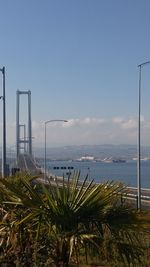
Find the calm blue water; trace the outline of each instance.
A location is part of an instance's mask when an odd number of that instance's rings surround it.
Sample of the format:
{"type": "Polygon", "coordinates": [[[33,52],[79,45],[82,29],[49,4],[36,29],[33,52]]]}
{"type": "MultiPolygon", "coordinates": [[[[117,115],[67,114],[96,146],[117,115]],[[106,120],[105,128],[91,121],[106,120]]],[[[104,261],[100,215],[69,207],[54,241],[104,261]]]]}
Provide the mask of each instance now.
{"type": "MultiPolygon", "coordinates": [[[[71,161],[73,162],[65,161],[47,161],[47,166],[49,171],[54,174],[59,176],[66,175],[69,171],[73,172],[73,170],[67,169],[73,166],[74,170],[80,170],[81,172],[81,178],[85,178],[86,175],[89,174],[89,179],[93,179],[97,182],[99,182],[111,180],[117,180],[122,182],[129,186],[137,186],[137,168],[136,161],[132,161],[124,163],[112,163],[90,162],[83,162],[71,161]],[[61,169],[65,167],[66,167],[66,169],[61,169]],[[56,167],[60,169],[55,169],[56,167]]],[[[141,186],[144,188],[150,188],[150,161],[145,161],[141,162],[141,186]]],[[[40,162],[41,166],[43,165],[43,162],[40,162]]]]}

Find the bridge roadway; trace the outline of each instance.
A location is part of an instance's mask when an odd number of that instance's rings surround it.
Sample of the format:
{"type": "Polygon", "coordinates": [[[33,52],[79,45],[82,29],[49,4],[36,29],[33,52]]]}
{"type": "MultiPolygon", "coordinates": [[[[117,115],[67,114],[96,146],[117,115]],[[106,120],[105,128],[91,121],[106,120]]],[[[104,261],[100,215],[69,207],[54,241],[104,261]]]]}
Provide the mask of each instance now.
{"type": "MultiPolygon", "coordinates": [[[[43,173],[40,167],[39,167],[31,156],[27,154],[20,154],[18,162],[18,167],[23,171],[25,171],[32,175],[39,175],[40,177],[39,179],[40,181],[45,183],[46,182],[44,178],[44,171],[43,173]]],[[[142,207],[143,205],[146,209],[150,210],[150,189],[141,188],[141,193],[142,207]]],[[[135,187],[127,187],[128,190],[126,198],[130,199],[134,201],[136,206],[137,200],[137,188],[135,187]]],[[[50,178],[54,181],[55,176],[51,174],[46,174],[46,178],[50,178]]],[[[60,185],[61,185],[61,181],[62,179],[60,176],[58,180],[60,185]]]]}
{"type": "Polygon", "coordinates": [[[38,167],[34,160],[30,155],[26,154],[20,154],[19,156],[18,163],[19,164],[17,164],[20,169],[20,170],[25,171],[30,174],[32,175],[36,175],[39,174],[41,169],[38,167]]]}

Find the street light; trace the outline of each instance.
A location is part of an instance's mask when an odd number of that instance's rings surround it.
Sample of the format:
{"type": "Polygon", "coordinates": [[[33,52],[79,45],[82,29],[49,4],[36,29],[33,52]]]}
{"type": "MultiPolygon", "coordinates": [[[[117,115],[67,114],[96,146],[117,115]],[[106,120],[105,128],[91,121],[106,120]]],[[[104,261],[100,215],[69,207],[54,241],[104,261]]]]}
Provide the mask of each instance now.
{"type": "Polygon", "coordinates": [[[44,167],[44,177],[46,180],[46,175],[47,165],[46,150],[46,127],[48,123],[57,122],[69,122],[66,120],[61,120],[55,119],[57,120],[49,120],[44,122],[45,126],[45,152],[44,167]]]}
{"type": "Polygon", "coordinates": [[[2,72],[3,78],[3,95],[0,97],[3,101],[3,142],[2,157],[2,176],[3,178],[6,177],[6,115],[5,100],[6,102],[5,95],[5,67],[1,68],[0,71],[2,72]]]}
{"type": "Polygon", "coordinates": [[[150,61],[149,61],[142,63],[138,65],[139,69],[139,81],[138,98],[138,130],[137,147],[137,192],[138,196],[137,203],[137,207],[140,211],[141,207],[141,124],[140,120],[141,114],[141,76],[142,78],[141,73],[142,73],[141,71],[142,67],[148,64],[150,64],[150,61]]]}

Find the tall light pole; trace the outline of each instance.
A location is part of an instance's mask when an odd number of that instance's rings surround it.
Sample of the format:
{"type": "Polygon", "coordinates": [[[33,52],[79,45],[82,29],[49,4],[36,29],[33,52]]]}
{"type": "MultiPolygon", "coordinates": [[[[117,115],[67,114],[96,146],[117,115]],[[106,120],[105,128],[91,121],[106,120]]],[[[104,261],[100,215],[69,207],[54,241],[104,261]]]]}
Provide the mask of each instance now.
{"type": "Polygon", "coordinates": [[[48,123],[57,122],[69,122],[66,120],[60,120],[56,119],[54,120],[49,120],[44,122],[45,128],[44,127],[45,131],[45,150],[44,165],[44,177],[46,180],[46,176],[47,164],[46,149],[46,127],[48,123]]]}
{"type": "Polygon", "coordinates": [[[5,106],[6,102],[5,95],[5,67],[1,68],[0,71],[2,72],[3,78],[3,94],[0,98],[2,98],[3,102],[3,141],[2,156],[2,176],[3,178],[6,177],[6,110],[5,106]]]}
{"type": "Polygon", "coordinates": [[[141,81],[142,75],[141,77],[142,71],[142,67],[148,64],[150,64],[150,61],[148,61],[143,63],[142,63],[138,65],[139,69],[139,80],[138,97],[138,130],[137,147],[137,193],[138,197],[137,202],[137,207],[140,211],[141,207],[141,123],[140,119],[141,115],[141,81]]]}

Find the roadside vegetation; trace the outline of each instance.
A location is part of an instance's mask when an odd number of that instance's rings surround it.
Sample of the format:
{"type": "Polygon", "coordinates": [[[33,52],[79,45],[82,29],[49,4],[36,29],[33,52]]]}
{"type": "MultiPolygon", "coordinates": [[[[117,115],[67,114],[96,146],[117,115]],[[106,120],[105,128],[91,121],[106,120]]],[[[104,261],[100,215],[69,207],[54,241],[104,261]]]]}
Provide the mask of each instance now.
{"type": "Polygon", "coordinates": [[[31,177],[23,173],[10,178],[4,179],[0,179],[0,266],[5,267],[39,267],[48,266],[55,267],[96,266],[135,267],[142,266],[146,267],[150,266],[150,212],[143,211],[139,212],[126,202],[124,196],[128,190],[120,183],[112,182],[97,185],[94,181],[88,182],[87,176],[81,185],[79,173],[74,173],[73,177],[67,179],[63,179],[61,185],[57,179],[53,180],[49,180],[47,184],[38,183],[36,177],[31,177]]]}

